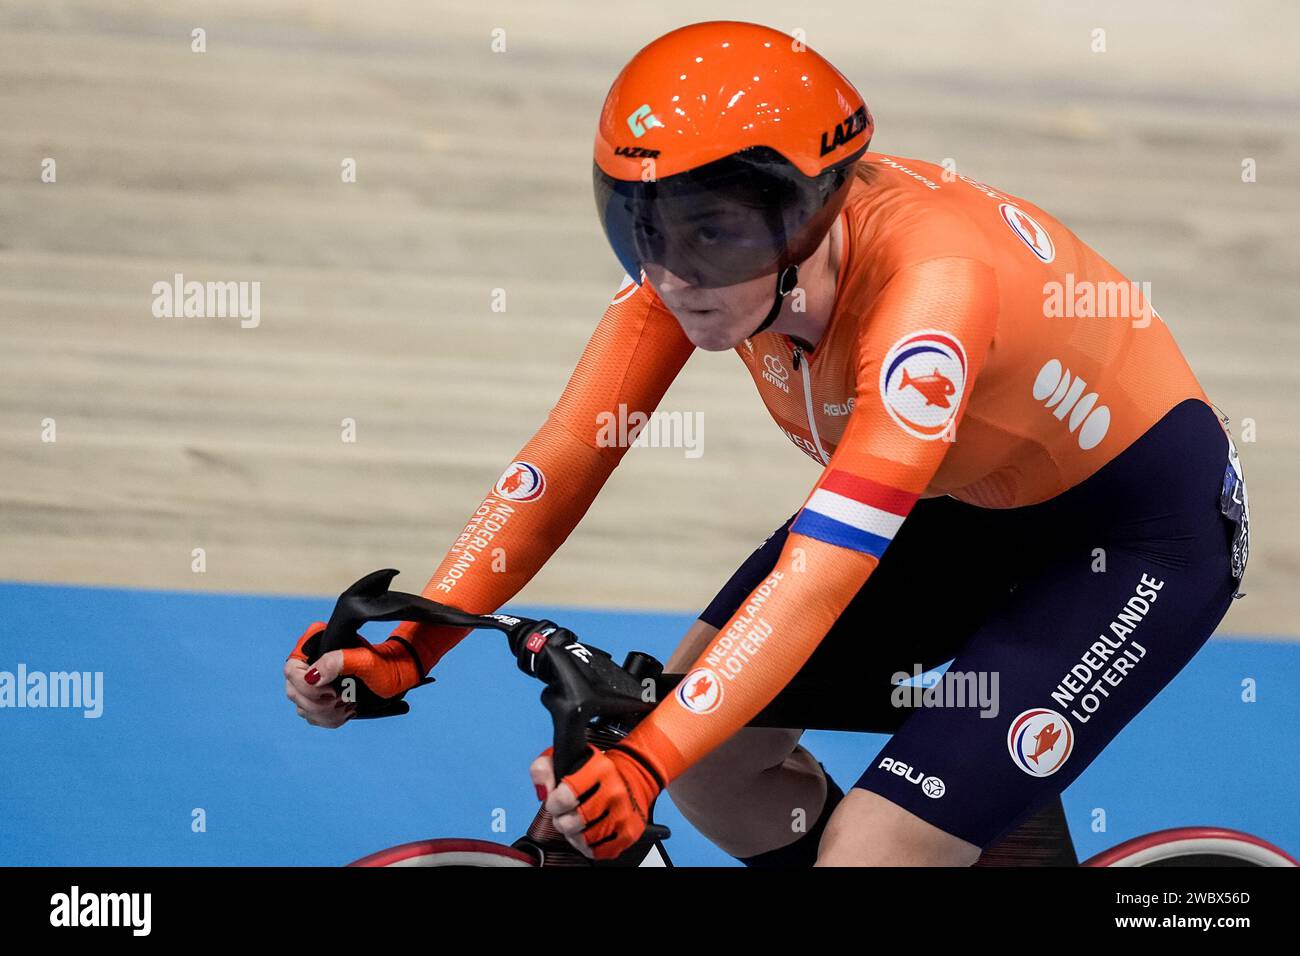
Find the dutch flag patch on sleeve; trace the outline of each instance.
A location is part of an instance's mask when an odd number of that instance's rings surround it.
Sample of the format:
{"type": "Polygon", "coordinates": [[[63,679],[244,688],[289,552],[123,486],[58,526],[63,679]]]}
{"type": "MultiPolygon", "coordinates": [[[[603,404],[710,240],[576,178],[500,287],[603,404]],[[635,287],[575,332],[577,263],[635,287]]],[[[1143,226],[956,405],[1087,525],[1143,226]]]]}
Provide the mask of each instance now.
{"type": "Polygon", "coordinates": [[[792,526],[792,531],[816,539],[880,557],[918,498],[918,494],[908,492],[839,470],[833,470],[825,478],[809,499],[792,526]]]}

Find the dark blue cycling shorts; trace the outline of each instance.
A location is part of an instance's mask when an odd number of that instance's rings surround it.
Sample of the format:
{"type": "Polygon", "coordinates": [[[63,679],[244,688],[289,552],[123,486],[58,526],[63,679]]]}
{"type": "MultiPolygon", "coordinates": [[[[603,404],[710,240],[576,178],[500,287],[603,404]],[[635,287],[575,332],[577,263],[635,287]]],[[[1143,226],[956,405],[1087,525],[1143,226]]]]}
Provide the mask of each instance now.
{"type": "MultiPolygon", "coordinates": [[[[1246,552],[1244,490],[1228,466],[1229,442],[1211,407],[1190,399],[1175,407],[1137,441],[1087,480],[1047,502],[1017,509],[982,509],[945,497],[918,501],[870,578],[782,696],[790,699],[850,702],[864,728],[893,734],[857,783],[946,831],[983,849],[1065,789],[1201,648],[1230,607],[1246,552]],[[899,675],[921,672],[951,660],[947,675],[925,701],[924,690],[897,687],[899,675]]],[[[748,559],[700,617],[720,628],[774,564],[788,533],[788,522],[748,559]]]]}

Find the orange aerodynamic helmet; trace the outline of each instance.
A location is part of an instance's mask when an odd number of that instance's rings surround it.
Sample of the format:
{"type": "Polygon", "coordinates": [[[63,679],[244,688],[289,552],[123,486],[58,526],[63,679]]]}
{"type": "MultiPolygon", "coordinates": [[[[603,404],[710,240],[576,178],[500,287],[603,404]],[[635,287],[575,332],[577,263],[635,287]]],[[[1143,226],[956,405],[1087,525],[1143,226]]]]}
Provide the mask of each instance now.
{"type": "Polygon", "coordinates": [[[867,149],[874,128],[871,115],[856,88],[822,56],[777,30],[750,23],[717,20],[690,25],[666,34],[639,51],[618,75],[605,99],[595,140],[593,172],[596,205],[608,240],[626,271],[639,282],[645,263],[654,263],[696,286],[714,288],[747,281],[770,273],[777,275],[777,298],[770,321],[797,280],[797,266],[817,249],[841,210],[851,182],[853,165],[867,149]]]}

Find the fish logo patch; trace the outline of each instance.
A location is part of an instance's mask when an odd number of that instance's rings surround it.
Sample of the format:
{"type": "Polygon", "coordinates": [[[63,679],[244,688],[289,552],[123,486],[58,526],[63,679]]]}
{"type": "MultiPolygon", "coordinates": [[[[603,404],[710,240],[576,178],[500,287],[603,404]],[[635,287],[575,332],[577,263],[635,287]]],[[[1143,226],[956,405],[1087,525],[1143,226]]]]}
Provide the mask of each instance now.
{"type": "Polygon", "coordinates": [[[546,480],[542,471],[535,465],[522,461],[514,461],[504,472],[494,487],[494,491],[497,496],[516,502],[530,502],[539,499],[546,491],[546,480]]]}
{"type": "Polygon", "coordinates": [[[680,704],[690,712],[698,714],[709,714],[721,704],[722,690],[721,682],[715,673],[709,668],[697,668],[686,675],[676,689],[675,694],[680,704]]]}
{"type": "Polygon", "coordinates": [[[967,379],[967,359],[961,342],[949,333],[933,330],[925,330],[904,336],[890,348],[882,364],[880,387],[881,399],[893,420],[908,433],[923,440],[942,438],[950,428],[960,406],[967,379]]]}
{"type": "Polygon", "coordinates": [[[1041,262],[1050,263],[1054,261],[1056,251],[1050,235],[1045,228],[1018,206],[1005,202],[999,205],[999,213],[1006,224],[1041,262]]]}
{"type": "Polygon", "coordinates": [[[1058,771],[1068,758],[1073,748],[1074,734],[1071,726],[1064,716],[1052,710],[1041,708],[1035,708],[1023,712],[1012,721],[1008,733],[1008,748],[1013,761],[1023,772],[1036,777],[1047,777],[1058,771]]]}

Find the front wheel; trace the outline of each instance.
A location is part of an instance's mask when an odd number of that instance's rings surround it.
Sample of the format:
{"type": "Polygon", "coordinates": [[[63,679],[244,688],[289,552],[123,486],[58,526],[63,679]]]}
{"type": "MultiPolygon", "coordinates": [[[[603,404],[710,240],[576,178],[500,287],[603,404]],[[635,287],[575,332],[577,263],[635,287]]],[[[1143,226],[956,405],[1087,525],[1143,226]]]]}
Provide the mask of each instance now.
{"type": "Polygon", "coordinates": [[[412,842],[379,851],[348,864],[351,867],[531,867],[538,865],[538,861],[528,854],[506,845],[481,840],[447,838],[412,842]]]}
{"type": "Polygon", "coordinates": [[[1159,831],[1132,839],[1090,858],[1080,865],[1090,867],[1297,867],[1300,863],[1284,851],[1262,839],[1240,831],[1210,827],[1186,827],[1159,831]]]}

